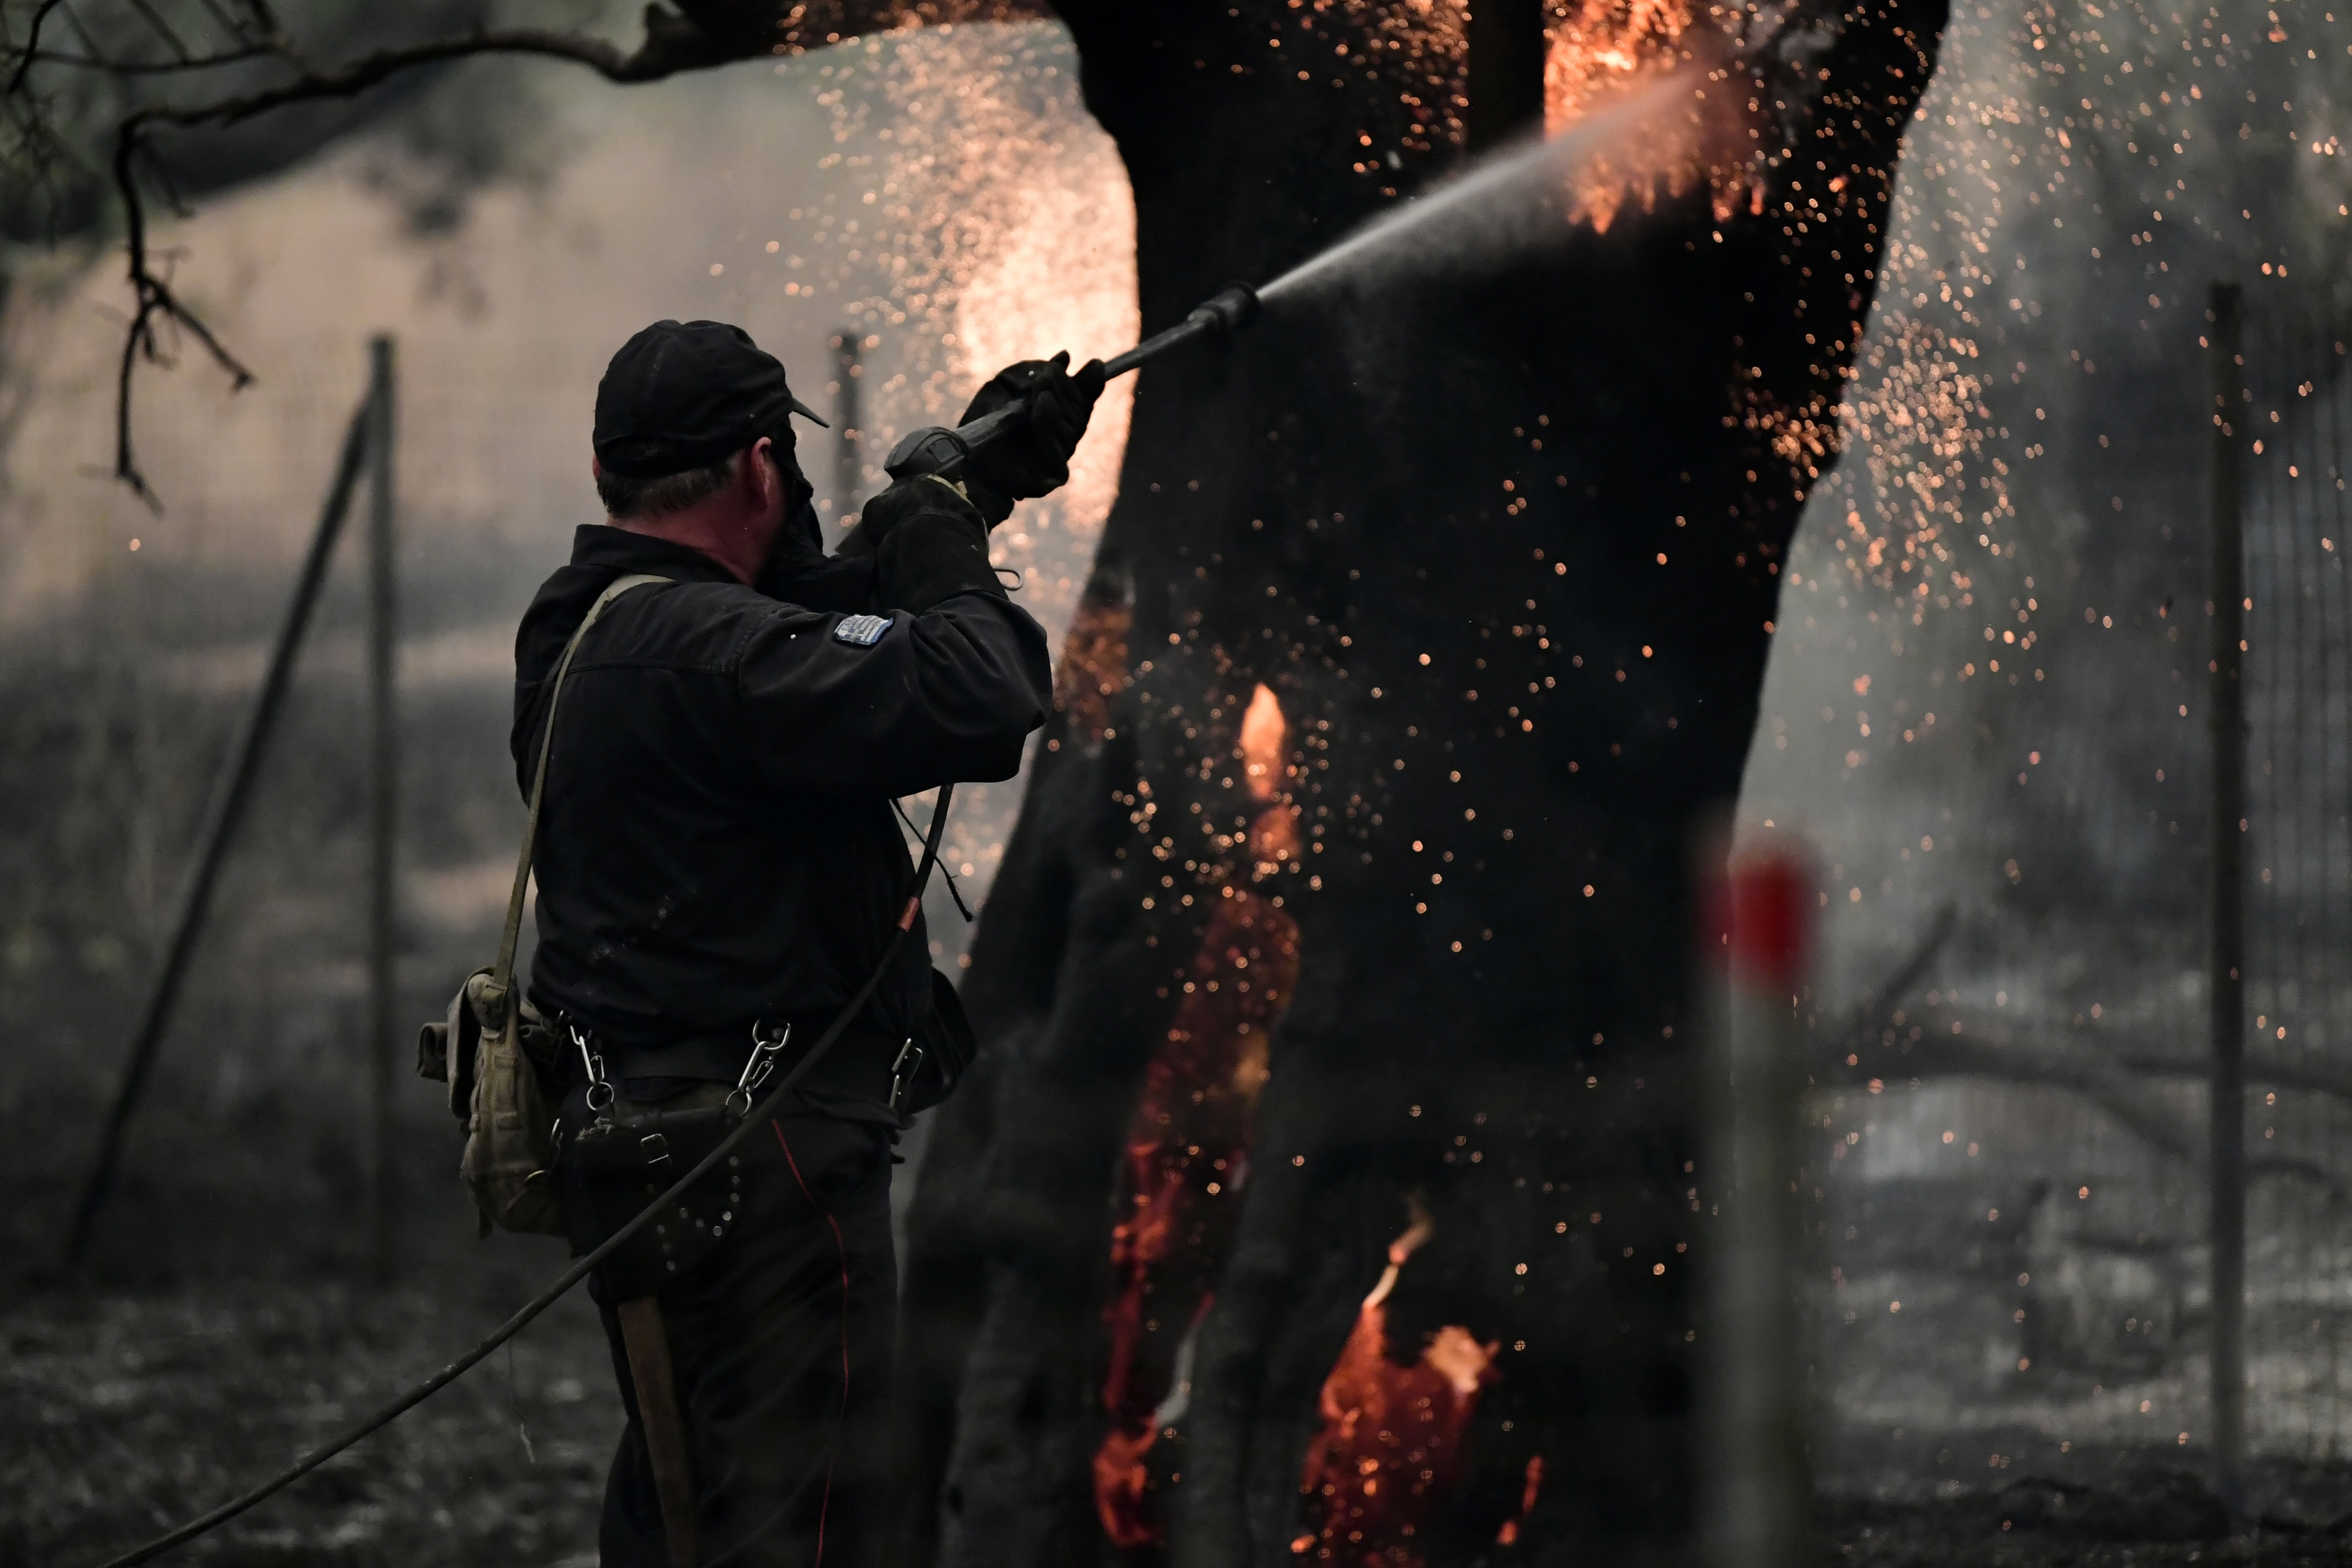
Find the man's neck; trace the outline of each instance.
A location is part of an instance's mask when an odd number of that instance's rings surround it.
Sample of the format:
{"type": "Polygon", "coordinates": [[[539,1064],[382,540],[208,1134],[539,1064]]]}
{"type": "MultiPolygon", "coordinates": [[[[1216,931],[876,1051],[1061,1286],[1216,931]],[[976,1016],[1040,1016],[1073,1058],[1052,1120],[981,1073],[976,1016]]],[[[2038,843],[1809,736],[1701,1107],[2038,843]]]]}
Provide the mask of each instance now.
{"type": "Polygon", "coordinates": [[[725,527],[699,507],[653,518],[607,519],[611,527],[680,545],[705,554],[742,584],[751,584],[758,574],[766,545],[754,545],[742,527],[725,527]]]}

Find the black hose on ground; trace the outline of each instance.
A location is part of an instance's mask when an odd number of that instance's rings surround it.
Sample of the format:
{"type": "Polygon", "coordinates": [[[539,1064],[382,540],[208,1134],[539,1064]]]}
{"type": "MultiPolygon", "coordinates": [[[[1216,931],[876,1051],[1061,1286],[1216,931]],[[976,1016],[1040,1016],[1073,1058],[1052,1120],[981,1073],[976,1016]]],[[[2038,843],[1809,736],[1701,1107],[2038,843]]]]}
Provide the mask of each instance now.
{"type": "MultiPolygon", "coordinates": [[[[748,1116],[706,1157],[596,1248],[574,1261],[567,1270],[464,1355],[251,1490],[164,1534],[105,1562],[100,1568],[134,1568],[191,1541],[248,1510],[415,1407],[465,1373],[513,1337],[637,1233],[658,1210],[667,1208],[740,1145],[761,1122],[748,1116]]],[[[879,984],[910,939],[924,888],[938,859],[954,786],[941,785],[919,865],[896,931],[874,971],[817,1040],[779,1083],[772,1097],[788,1093],[840,1037],[879,984]]]]}

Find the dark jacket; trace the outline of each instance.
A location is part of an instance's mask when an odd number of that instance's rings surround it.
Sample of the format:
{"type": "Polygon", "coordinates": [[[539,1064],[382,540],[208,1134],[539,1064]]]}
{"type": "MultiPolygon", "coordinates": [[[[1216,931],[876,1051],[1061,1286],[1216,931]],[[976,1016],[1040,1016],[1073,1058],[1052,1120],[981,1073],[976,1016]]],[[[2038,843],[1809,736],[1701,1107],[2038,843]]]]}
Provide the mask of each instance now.
{"type": "MultiPolygon", "coordinates": [[[[1050,703],[1050,665],[1043,629],[1009,600],[986,563],[984,524],[960,499],[945,491],[905,507],[878,555],[812,564],[796,597],[828,600],[826,608],[786,602],[741,584],[700,552],[603,524],[578,529],[572,561],[544,583],[519,629],[512,750],[519,784],[528,799],[555,664],[593,599],[619,575],[642,572],[676,579],[623,594],[587,634],[567,676],[549,767],[535,858],[539,940],[528,993],[542,1012],[565,1015],[625,1049],[741,1031],[758,1017],[821,1029],[881,960],[902,907],[913,864],[889,801],[943,783],[1011,778],[1050,703]],[[890,617],[870,647],[836,634],[852,610],[890,617]]],[[[893,1038],[919,1031],[930,997],[929,952],[920,925],[858,1022],[893,1038]]]]}

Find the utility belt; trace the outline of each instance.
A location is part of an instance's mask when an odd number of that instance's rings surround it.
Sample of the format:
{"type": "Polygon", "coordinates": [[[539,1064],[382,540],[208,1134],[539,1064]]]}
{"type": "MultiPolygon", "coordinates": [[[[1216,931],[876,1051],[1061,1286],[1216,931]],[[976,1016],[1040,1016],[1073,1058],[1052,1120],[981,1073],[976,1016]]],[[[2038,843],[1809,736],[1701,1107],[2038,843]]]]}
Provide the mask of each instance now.
{"type": "MultiPolygon", "coordinates": [[[[703,1084],[736,1085],[744,1111],[762,1084],[791,1070],[800,1059],[792,1041],[814,1042],[823,1027],[760,1020],[750,1026],[651,1046],[604,1040],[566,1019],[563,1025],[588,1085],[620,1085],[654,1079],[683,1079],[703,1084]]],[[[917,1107],[917,1084],[933,1052],[919,1041],[852,1026],[794,1087],[815,1102],[845,1100],[878,1105],[901,1117],[917,1107]]]]}
{"type": "MultiPolygon", "coordinates": [[[[577,1255],[593,1250],[716,1148],[797,1062],[793,1026],[760,1021],[744,1032],[715,1034],[650,1047],[610,1045],[566,1019],[563,1031],[579,1059],[581,1080],[563,1099],[554,1121],[552,1164],[566,1233],[577,1255]],[[657,1100],[635,1100],[623,1091],[651,1080],[701,1079],[657,1100]]],[[[742,1214],[746,1150],[697,1183],[596,1269],[595,1281],[603,1299],[619,1303],[651,1295],[719,1249],[742,1214]]],[[[837,1095],[904,1111],[927,1051],[916,1042],[855,1028],[846,1030],[794,1088],[821,1100],[837,1095]]],[[[814,1029],[797,1032],[810,1041],[822,1036],[814,1029]]]]}

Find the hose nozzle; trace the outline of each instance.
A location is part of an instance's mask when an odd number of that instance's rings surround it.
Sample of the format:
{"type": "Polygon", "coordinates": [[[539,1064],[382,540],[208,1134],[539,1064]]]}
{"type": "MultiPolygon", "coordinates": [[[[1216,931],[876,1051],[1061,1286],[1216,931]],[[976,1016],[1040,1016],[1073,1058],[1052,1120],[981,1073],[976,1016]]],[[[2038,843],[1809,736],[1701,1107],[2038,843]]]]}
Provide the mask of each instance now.
{"type": "Polygon", "coordinates": [[[1226,331],[1238,331],[1253,323],[1260,312],[1260,301],[1256,291],[1246,284],[1235,283],[1215,294],[1188,315],[1188,321],[1202,322],[1204,326],[1213,321],[1216,329],[1226,331]]]}
{"type": "Polygon", "coordinates": [[[1192,310],[1183,321],[1106,363],[1106,377],[1119,377],[1178,343],[1205,335],[1222,335],[1241,331],[1255,321],[1261,307],[1256,290],[1245,284],[1234,282],[1192,310]]]}
{"type": "MultiPolygon", "coordinates": [[[[884,466],[893,480],[929,473],[951,479],[959,476],[972,454],[1002,437],[1026,416],[1026,405],[1014,405],[953,429],[931,427],[910,432],[893,449],[884,466]]],[[[1105,363],[1106,380],[1123,375],[1171,348],[1195,338],[1236,332],[1249,326],[1260,313],[1260,298],[1251,286],[1234,282],[1190,311],[1184,321],[1105,363]]]]}

